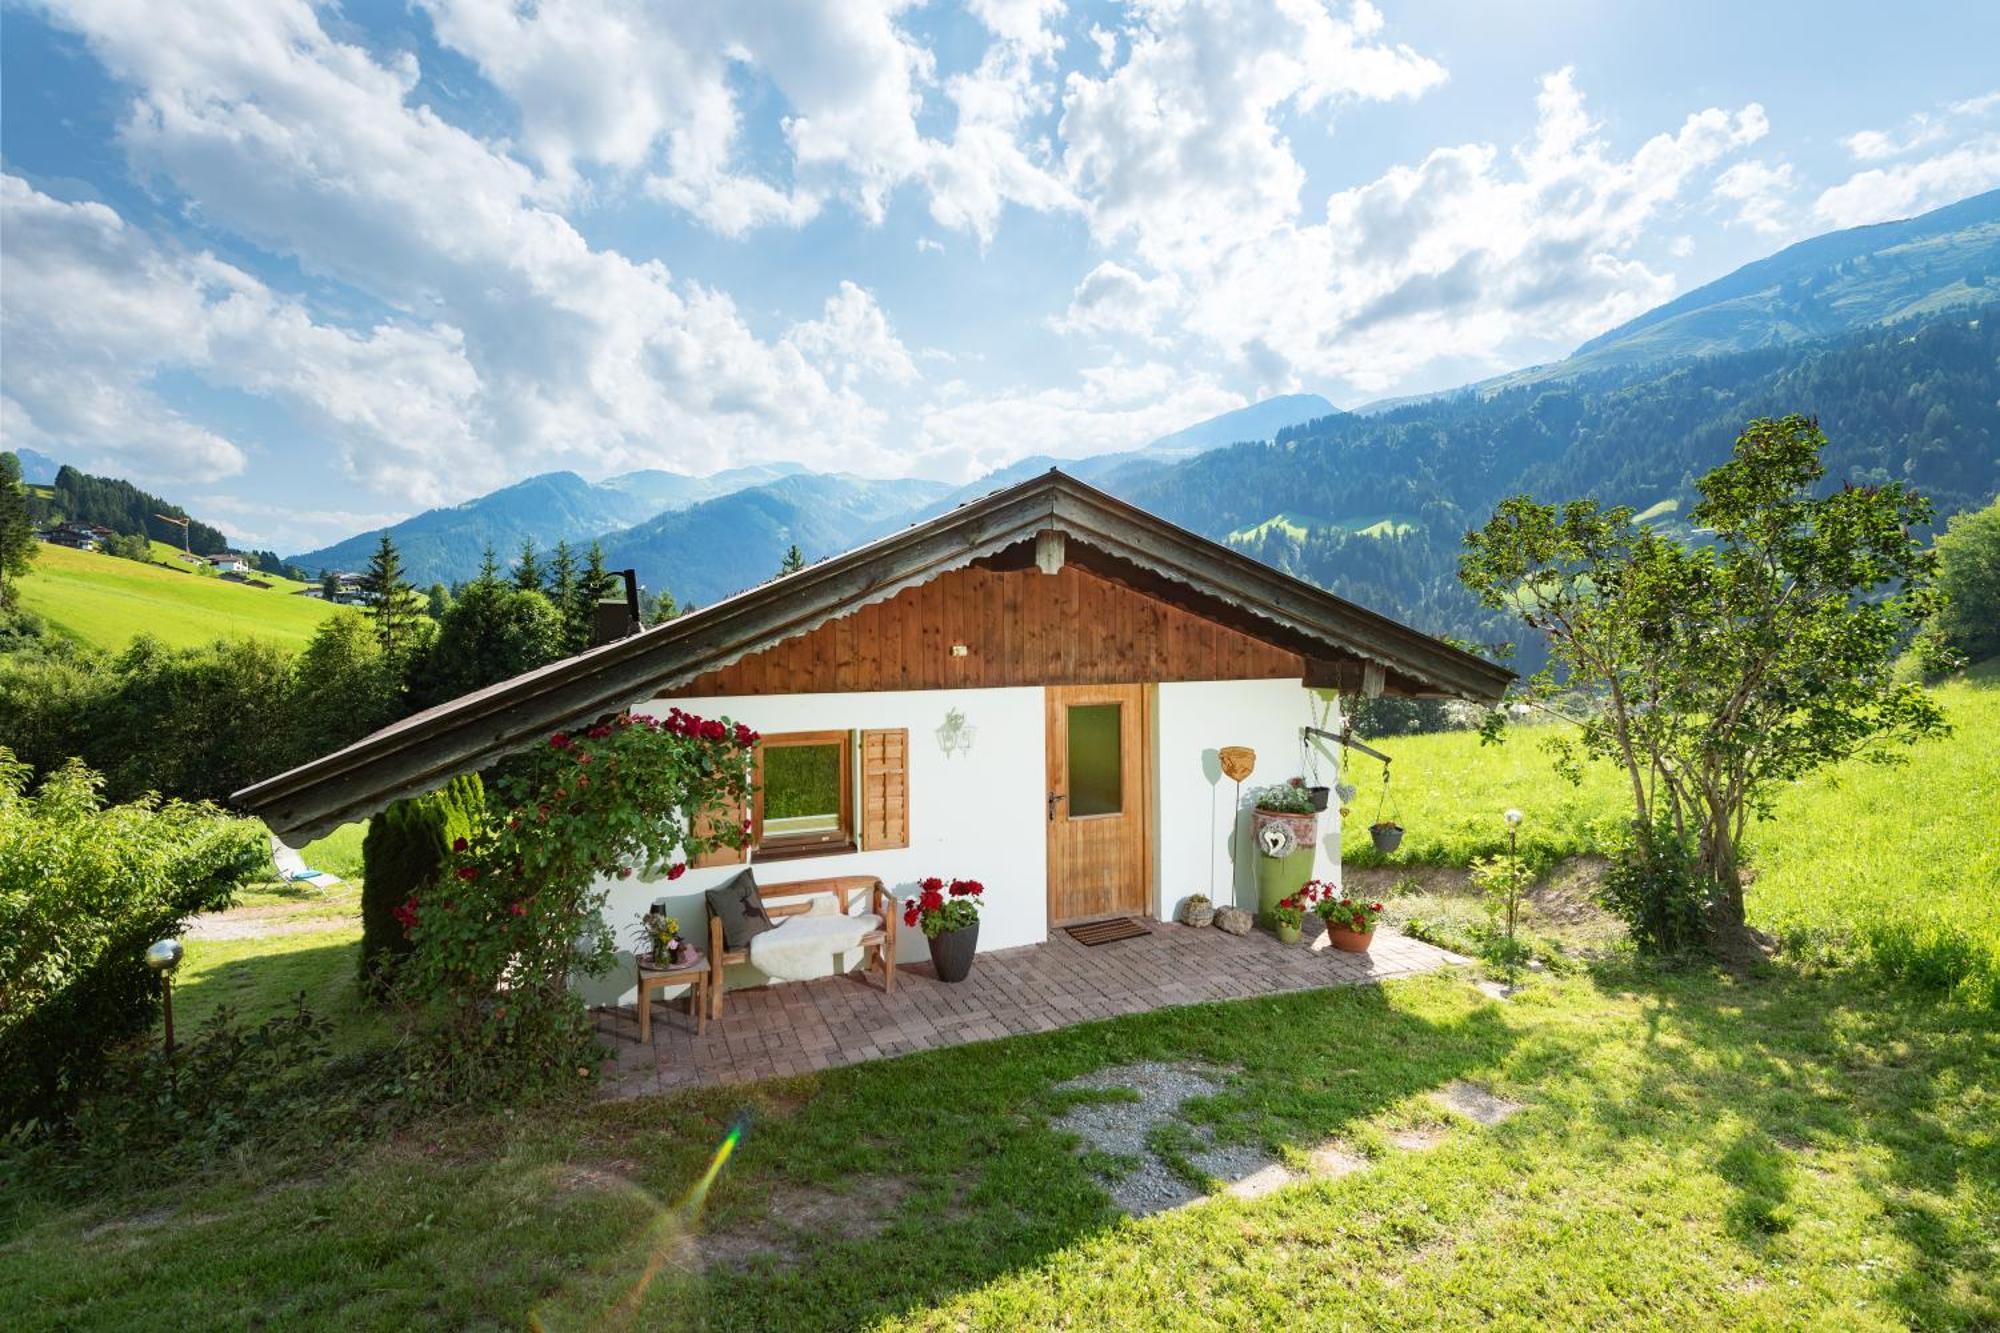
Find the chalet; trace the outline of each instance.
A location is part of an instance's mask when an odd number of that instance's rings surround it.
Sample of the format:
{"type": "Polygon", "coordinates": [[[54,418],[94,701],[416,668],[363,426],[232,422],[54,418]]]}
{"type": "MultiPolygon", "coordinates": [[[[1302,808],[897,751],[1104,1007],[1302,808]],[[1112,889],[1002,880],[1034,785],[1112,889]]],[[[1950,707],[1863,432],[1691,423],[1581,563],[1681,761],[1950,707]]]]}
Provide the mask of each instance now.
{"type": "Polygon", "coordinates": [[[208,563],[217,573],[228,575],[247,575],[253,567],[250,557],[239,553],[229,552],[215,553],[208,557],[208,563]]]}
{"type": "MultiPolygon", "coordinates": [[[[749,851],[713,857],[672,883],[610,882],[607,915],[621,939],[656,897],[687,922],[703,920],[702,894],[753,862],[761,884],[842,875],[875,876],[900,894],[926,875],[975,877],[987,885],[980,950],[1039,943],[1057,926],[1113,915],[1168,917],[1188,894],[1254,901],[1246,792],[1223,775],[1217,751],[1243,745],[1257,752],[1252,785],[1286,780],[1306,767],[1312,727],[1338,730],[1340,697],[1379,694],[1498,701],[1511,672],[1186,531],[1054,470],[762,586],[410,717],[345,748],[237,793],[233,801],[294,845],[616,709],[664,714],[672,707],[745,722],[763,734],[749,851]]],[[[1316,853],[1320,878],[1339,877],[1340,819],[1329,810],[1316,853]]],[[[903,961],[923,957],[922,935],[906,930],[898,941],[903,961]]],[[[1315,756],[1323,775],[1334,766],[1334,751],[1315,756]]]]}
{"type": "Polygon", "coordinates": [[[110,528],[100,525],[75,522],[61,522],[44,529],[36,534],[41,541],[53,545],[91,552],[99,551],[116,533],[110,528]]]}

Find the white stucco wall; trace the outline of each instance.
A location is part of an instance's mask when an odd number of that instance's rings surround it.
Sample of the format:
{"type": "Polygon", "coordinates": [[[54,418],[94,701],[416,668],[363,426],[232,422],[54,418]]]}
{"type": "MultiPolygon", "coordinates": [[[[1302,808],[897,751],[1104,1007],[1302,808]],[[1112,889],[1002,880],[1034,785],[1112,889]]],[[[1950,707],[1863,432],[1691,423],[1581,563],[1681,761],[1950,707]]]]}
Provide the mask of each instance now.
{"type": "MultiPolygon", "coordinates": [[[[875,874],[901,900],[924,875],[977,877],[987,886],[979,944],[981,952],[1041,942],[1047,937],[1045,707],[1042,687],[707,698],[681,701],[690,712],[744,722],[763,733],[907,727],[910,737],[910,847],[754,863],[760,883],[779,883],[846,874],[875,874]],[[953,707],[977,733],[970,753],[946,757],[934,734],[953,707]]],[[[1339,713],[1296,681],[1226,681],[1160,685],[1155,698],[1153,748],[1156,758],[1152,912],[1169,919],[1192,892],[1254,906],[1255,882],[1248,833],[1248,789],[1305,772],[1300,729],[1315,722],[1337,730],[1339,713]],[[1259,756],[1239,809],[1235,785],[1220,774],[1218,748],[1248,744],[1259,756]]],[[[622,947],[616,970],[582,987],[589,1003],[631,1002],[633,985],[631,945],[639,918],[655,899],[665,899],[688,937],[707,949],[703,893],[737,874],[738,866],[690,870],[676,881],[608,881],[606,915],[622,947]]],[[[1324,815],[1316,875],[1338,882],[1340,833],[1336,811],[1324,815]]],[[[928,959],[922,932],[904,929],[899,936],[899,963],[928,959]]],[[[766,979],[751,968],[731,972],[731,985],[757,984],[766,979]]],[[[677,701],[664,697],[634,710],[662,715],[677,701]]],[[[1320,774],[1331,784],[1338,760],[1321,757],[1320,774]]],[[[841,971],[859,965],[859,955],[841,961],[841,971]]]]}
{"type": "MultiPolygon", "coordinates": [[[[1312,725],[1339,730],[1339,713],[1336,704],[1292,680],[1167,683],[1158,686],[1155,751],[1159,757],[1157,847],[1159,916],[1170,919],[1186,897],[1200,892],[1218,905],[1256,906],[1254,850],[1249,841],[1250,790],[1307,773],[1301,728],[1312,725]],[[1255,768],[1238,796],[1237,785],[1221,773],[1218,750],[1227,745],[1247,745],[1256,752],[1255,768]]],[[[1341,824],[1336,807],[1322,816],[1315,877],[1339,883],[1341,824]]],[[[1316,741],[1320,776],[1331,786],[1339,747],[1316,741]]]]}
{"type": "MultiPolygon", "coordinates": [[[[1040,686],[995,689],[896,691],[709,698],[678,701],[691,713],[743,722],[763,733],[903,727],[909,729],[909,847],[753,863],[760,884],[799,881],[843,874],[875,874],[899,899],[913,892],[915,881],[929,875],[976,878],[986,886],[979,942],[981,951],[1041,942],[1046,933],[1044,694],[1040,686]],[[945,756],[934,733],[954,707],[977,732],[970,753],[945,756]]],[[[610,881],[606,913],[622,948],[617,972],[583,987],[589,1002],[630,1001],[633,982],[630,944],[638,919],[656,898],[666,898],[685,935],[707,950],[704,892],[729,880],[741,866],[692,869],[676,881],[610,881]]],[[[898,963],[928,960],[927,944],[920,930],[900,931],[898,963]]],[[[765,979],[752,969],[738,968],[729,977],[734,985],[756,984],[765,979]]],[[[665,697],[633,710],[664,715],[677,701],[665,697]]],[[[842,961],[858,967],[859,955],[842,961]]]]}

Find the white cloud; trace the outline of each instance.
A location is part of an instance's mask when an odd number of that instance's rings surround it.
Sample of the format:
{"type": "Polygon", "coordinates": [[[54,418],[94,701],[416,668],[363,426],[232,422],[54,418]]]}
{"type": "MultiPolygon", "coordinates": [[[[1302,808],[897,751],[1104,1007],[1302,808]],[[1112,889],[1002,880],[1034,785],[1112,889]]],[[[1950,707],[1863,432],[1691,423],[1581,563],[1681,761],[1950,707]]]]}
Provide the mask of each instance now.
{"type": "Polygon", "coordinates": [[[1072,71],[1064,93],[1060,131],[1070,183],[1089,203],[1093,232],[1106,244],[1130,237],[1140,257],[1156,267],[1189,262],[1202,248],[1267,233],[1295,214],[1304,175],[1277,123],[1283,114],[1313,115],[1345,100],[1385,100],[1416,95],[1444,79],[1443,67],[1406,47],[1379,42],[1380,15],[1365,3],[1356,5],[1352,21],[1337,18],[1317,0],[1136,0],[1126,62],[1100,78],[1072,71]]]}
{"type": "Polygon", "coordinates": [[[730,236],[767,224],[799,226],[817,215],[830,197],[844,198],[869,221],[882,221],[891,192],[909,182],[923,184],[938,222],[990,239],[999,212],[1009,201],[1040,210],[1075,206],[1072,197],[1017,135],[1022,120],[1052,98],[1050,61],[1061,44],[1046,26],[1061,10],[1060,0],[975,0],[971,7],[993,39],[977,70],[948,79],[943,90],[957,108],[957,126],[948,141],[926,137],[918,128],[926,91],[937,82],[932,54],[898,24],[911,0],[844,0],[840,4],[800,5],[777,0],[577,0],[528,8],[507,0],[421,0],[441,41],[469,57],[520,109],[523,148],[565,189],[574,185],[580,163],[645,174],[646,191],[730,236]],[[784,172],[758,172],[745,164],[741,82],[766,80],[789,108],[781,129],[789,155],[784,172]]]}
{"type": "Polygon", "coordinates": [[[1921,112],[1910,117],[1899,132],[1865,128],[1841,141],[1858,161],[1875,164],[1820,193],[1814,205],[1814,215],[1829,226],[1847,227],[1910,216],[2000,185],[2000,134],[1985,126],[2000,110],[2000,91],[1954,102],[1937,112],[1921,112]],[[1952,146],[1921,159],[1913,155],[1952,140],[1952,146]]]}
{"type": "Polygon", "coordinates": [[[940,404],[923,413],[920,429],[923,448],[960,475],[972,476],[1038,452],[1065,458],[1133,448],[1194,422],[1246,405],[1246,396],[1223,388],[1211,375],[1190,372],[1184,365],[1155,362],[1132,364],[1116,361],[1079,372],[1079,383],[1072,387],[977,395],[960,385],[948,386],[940,404]]]}
{"type": "Polygon", "coordinates": [[[1178,304],[1180,292],[1179,282],[1169,274],[1149,279],[1115,262],[1106,261],[1096,266],[1076,287],[1066,313],[1053,322],[1057,330],[1084,333],[1127,333],[1146,338],[1154,337],[1157,326],[1178,304]]]}
{"type": "Polygon", "coordinates": [[[851,282],[843,282],[836,294],[827,301],[821,319],[796,324],[787,335],[788,342],[847,384],[865,375],[904,385],[920,378],[916,366],[871,293],[851,282]]]}
{"type": "Polygon", "coordinates": [[[302,306],[210,254],[179,254],[162,248],[103,204],[60,202],[12,176],[0,176],[0,209],[8,244],[7,281],[0,288],[0,319],[7,335],[8,438],[79,459],[91,458],[152,480],[213,480],[240,473],[248,460],[243,446],[193,421],[161,399],[154,386],[160,374],[183,371],[214,387],[265,395],[287,403],[334,440],[367,455],[401,486],[434,467],[459,465],[477,453],[475,380],[455,329],[388,323],[359,334],[315,322],[302,306]]]}
{"type": "Polygon", "coordinates": [[[1734,222],[1768,235],[1781,235],[1793,229],[1789,198],[1795,183],[1791,164],[1772,165],[1756,158],[1734,163],[1715,179],[1714,194],[1736,205],[1734,222]]]}
{"type": "Polygon", "coordinates": [[[1657,134],[1625,157],[1613,151],[1589,116],[1569,70],[1543,79],[1534,136],[1506,156],[1488,143],[1436,149],[1417,164],[1393,167],[1373,181],[1332,195],[1316,223],[1274,213],[1259,231],[1196,249],[1168,248],[1185,295],[1184,325],[1227,354],[1251,381],[1272,390],[1300,381],[1341,380],[1361,392],[1377,392],[1442,359],[1497,366],[1551,354],[1643,310],[1671,293],[1672,281],[1630,253],[1701,172],[1768,132],[1761,106],[1694,112],[1675,132],[1657,134]]]}
{"type": "Polygon", "coordinates": [[[1911,216],[2000,185],[2000,135],[1985,135],[1934,156],[1862,171],[1821,193],[1814,204],[1814,215],[1831,226],[1847,227],[1911,216]]]}
{"type": "Polygon", "coordinates": [[[727,294],[673,278],[664,266],[593,248],[545,199],[545,187],[528,167],[409,101],[417,73],[409,58],[383,61],[327,35],[304,0],[271,0],[248,10],[212,0],[159,10],[138,0],[65,0],[53,13],[83,34],[113,72],[137,90],[122,138],[137,169],[171,182],[204,219],[407,313],[412,323],[462,329],[462,355],[478,377],[477,407],[460,418],[477,424],[482,442],[460,468],[438,458],[421,477],[369,463],[364,479],[422,502],[453,498],[555,464],[597,470],[646,465],[717,465],[768,454],[778,440],[800,461],[864,467],[881,460],[883,414],[849,388],[831,383],[796,346],[754,337],[727,294]]]}

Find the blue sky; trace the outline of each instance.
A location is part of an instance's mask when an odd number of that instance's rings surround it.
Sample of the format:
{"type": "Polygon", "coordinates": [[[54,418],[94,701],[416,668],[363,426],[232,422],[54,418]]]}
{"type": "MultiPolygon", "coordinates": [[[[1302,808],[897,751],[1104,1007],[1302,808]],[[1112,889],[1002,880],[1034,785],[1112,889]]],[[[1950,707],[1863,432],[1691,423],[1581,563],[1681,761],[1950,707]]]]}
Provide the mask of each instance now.
{"type": "Polygon", "coordinates": [[[2000,183],[2000,5],[1910,6],[1891,23],[1861,4],[1369,4],[979,0],[969,4],[440,0],[313,6],[297,0],[8,0],[0,20],[0,429],[7,443],[147,483],[255,544],[293,551],[556,467],[594,477],[645,466],[699,472],[769,458],[867,474],[968,478],[1027,454],[1120,449],[1274,392],[1316,391],[1343,405],[1449,385],[1560,355],[1602,329],[1804,235],[1922,211],[2000,183]]]}

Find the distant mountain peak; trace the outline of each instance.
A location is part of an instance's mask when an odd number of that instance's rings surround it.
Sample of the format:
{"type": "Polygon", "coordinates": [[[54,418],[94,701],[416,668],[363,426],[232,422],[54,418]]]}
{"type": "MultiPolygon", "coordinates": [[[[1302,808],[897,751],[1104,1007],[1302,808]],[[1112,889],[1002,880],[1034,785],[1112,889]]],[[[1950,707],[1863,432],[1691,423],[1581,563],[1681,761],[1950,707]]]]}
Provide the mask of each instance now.
{"type": "Polygon", "coordinates": [[[1338,414],[1340,410],[1319,394],[1302,393],[1275,396],[1205,420],[1154,440],[1138,452],[1155,457],[1185,457],[1232,444],[1273,439],[1283,428],[1338,414]]]}

